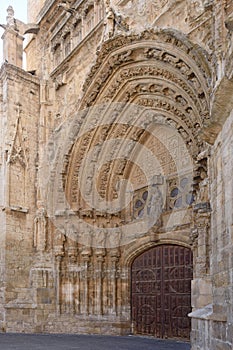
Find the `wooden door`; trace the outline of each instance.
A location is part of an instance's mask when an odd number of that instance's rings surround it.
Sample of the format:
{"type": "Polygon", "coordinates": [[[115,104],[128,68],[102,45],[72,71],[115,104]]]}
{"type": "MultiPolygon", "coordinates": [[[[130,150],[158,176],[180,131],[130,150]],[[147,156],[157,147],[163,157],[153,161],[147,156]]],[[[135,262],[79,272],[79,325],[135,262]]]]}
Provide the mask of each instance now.
{"type": "Polygon", "coordinates": [[[159,245],[145,252],[136,258],[132,265],[132,283],[131,287],[132,307],[132,319],[134,326],[135,333],[150,335],[160,338],[172,338],[189,339],[190,334],[191,322],[187,315],[191,310],[191,293],[192,267],[192,253],[190,249],[185,247],[173,245],[159,245]]]}

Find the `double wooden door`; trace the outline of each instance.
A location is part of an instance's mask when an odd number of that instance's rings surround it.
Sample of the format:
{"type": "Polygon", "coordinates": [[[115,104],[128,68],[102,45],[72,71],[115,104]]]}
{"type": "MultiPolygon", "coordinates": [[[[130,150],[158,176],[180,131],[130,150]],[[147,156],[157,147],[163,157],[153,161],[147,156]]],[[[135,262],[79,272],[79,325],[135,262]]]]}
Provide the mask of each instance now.
{"type": "Polygon", "coordinates": [[[187,315],[191,310],[191,283],[193,271],[192,258],[192,253],[190,249],[185,247],[173,245],[159,245],[145,252],[136,258],[132,265],[132,282],[131,286],[132,318],[134,326],[134,333],[139,334],[151,335],[160,338],[172,338],[189,339],[190,334],[191,322],[187,315]]]}

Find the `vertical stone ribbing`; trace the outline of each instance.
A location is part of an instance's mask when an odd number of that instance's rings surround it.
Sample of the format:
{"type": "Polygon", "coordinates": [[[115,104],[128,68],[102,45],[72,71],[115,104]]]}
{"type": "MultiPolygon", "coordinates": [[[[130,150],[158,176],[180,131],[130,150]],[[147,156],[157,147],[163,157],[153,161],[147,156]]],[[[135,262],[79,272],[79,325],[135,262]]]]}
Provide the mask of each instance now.
{"type": "Polygon", "coordinates": [[[93,277],[95,280],[95,314],[98,315],[102,315],[103,313],[103,265],[105,254],[105,253],[104,249],[98,249],[95,251],[96,261],[96,265],[93,272],[94,276],[93,277]]]}
{"type": "Polygon", "coordinates": [[[90,297],[89,292],[89,288],[90,270],[89,272],[90,263],[91,251],[89,250],[85,250],[85,249],[81,252],[82,266],[81,282],[82,288],[82,297],[81,310],[81,314],[88,315],[89,313],[89,303],[90,297]]]}

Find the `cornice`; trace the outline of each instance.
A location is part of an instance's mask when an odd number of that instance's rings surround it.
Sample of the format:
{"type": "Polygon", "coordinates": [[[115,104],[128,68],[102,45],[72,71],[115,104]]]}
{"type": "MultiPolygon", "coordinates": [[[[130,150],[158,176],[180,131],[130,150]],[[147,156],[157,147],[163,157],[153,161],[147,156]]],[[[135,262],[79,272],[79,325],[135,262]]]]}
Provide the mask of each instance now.
{"type": "Polygon", "coordinates": [[[25,70],[18,67],[5,62],[2,66],[0,70],[0,80],[4,80],[3,79],[8,77],[11,75],[13,75],[25,81],[38,85],[40,84],[39,78],[26,71],[25,70]]]}

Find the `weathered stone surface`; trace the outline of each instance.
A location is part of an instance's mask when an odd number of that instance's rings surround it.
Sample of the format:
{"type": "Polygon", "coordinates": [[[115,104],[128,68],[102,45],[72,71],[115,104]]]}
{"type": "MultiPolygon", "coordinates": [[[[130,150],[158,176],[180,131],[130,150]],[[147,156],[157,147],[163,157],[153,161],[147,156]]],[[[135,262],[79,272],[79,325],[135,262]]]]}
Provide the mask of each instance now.
{"type": "Polygon", "coordinates": [[[0,73],[0,330],[10,332],[50,332],[128,334],[134,330],[131,320],[131,267],[135,258],[144,251],[159,244],[172,244],[193,248],[192,318],[191,349],[207,350],[232,348],[233,282],[232,223],[233,217],[232,149],[233,141],[232,80],[232,21],[233,7],[230,1],[175,1],[171,0],[153,1],[128,0],[120,1],[28,0],[28,15],[30,26],[16,20],[10,7],[3,36],[5,61],[0,73]],[[25,31],[30,32],[25,50],[27,55],[27,70],[22,70],[22,45],[25,31]]]}

